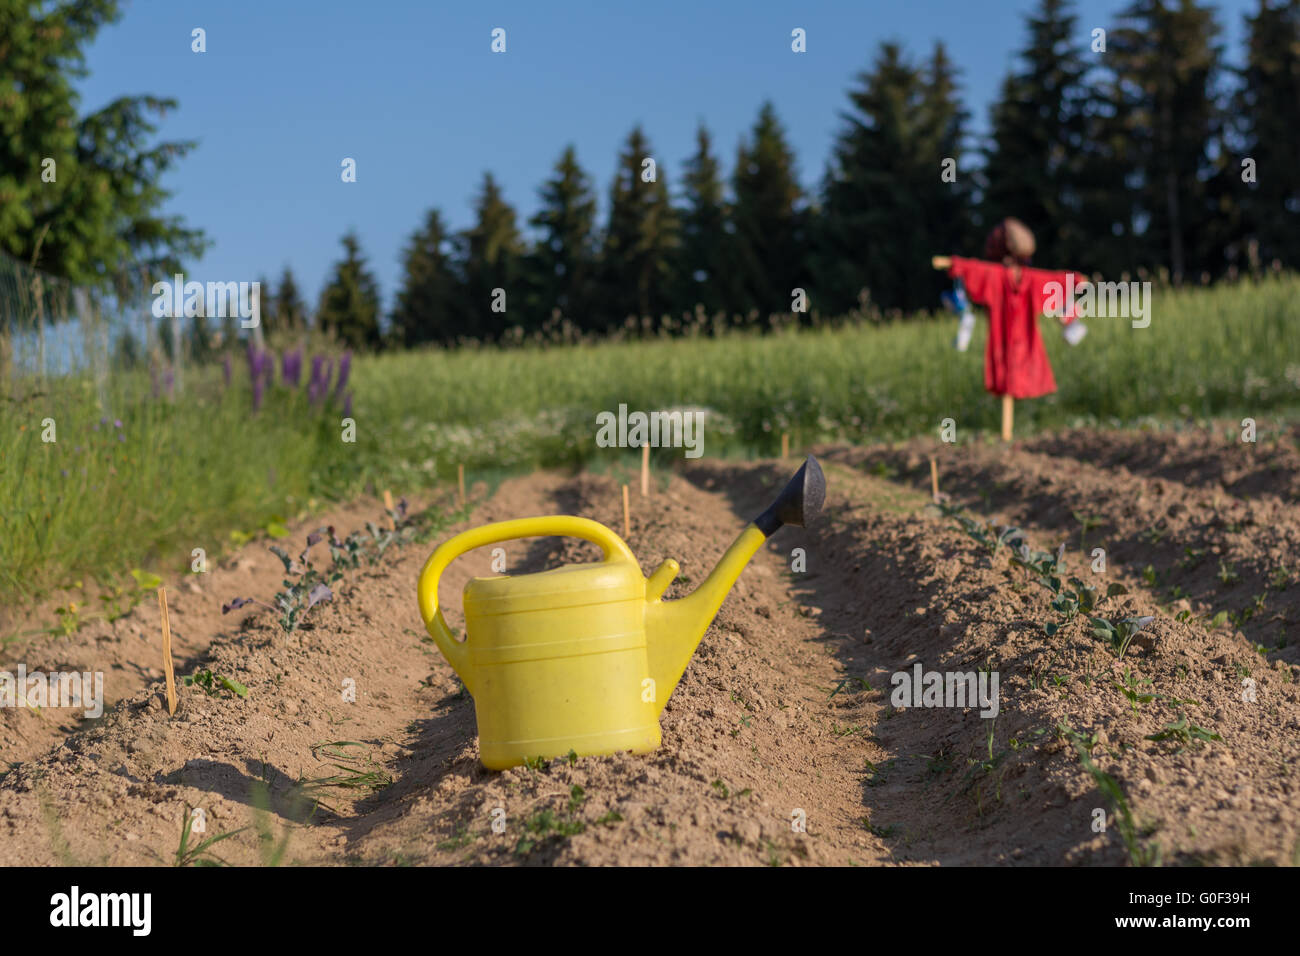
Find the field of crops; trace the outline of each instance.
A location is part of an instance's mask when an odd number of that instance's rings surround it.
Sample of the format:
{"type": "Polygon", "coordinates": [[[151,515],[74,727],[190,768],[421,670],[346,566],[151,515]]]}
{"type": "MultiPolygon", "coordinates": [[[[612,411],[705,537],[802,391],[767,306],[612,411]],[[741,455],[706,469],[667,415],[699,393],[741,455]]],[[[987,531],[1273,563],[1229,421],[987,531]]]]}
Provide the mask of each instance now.
{"type": "MultiPolygon", "coordinates": [[[[802,446],[830,438],[862,443],[934,433],[943,418],[955,419],[959,441],[997,428],[998,405],[983,391],[981,334],[965,354],[950,347],[955,321],[921,319],[890,324],[562,347],[421,352],[358,358],[352,365],[348,389],[355,434],[344,440],[345,394],[335,378],[314,394],[305,374],[286,376],[278,355],[256,390],[250,384],[251,364],[235,355],[228,384],[220,364],[190,371],[180,394],[142,374],[113,377],[102,392],[90,380],[50,380],[5,404],[0,452],[0,599],[26,599],[80,583],[101,590],[131,585],[130,569],[162,574],[187,569],[195,547],[216,555],[257,532],[277,533],[285,521],[368,490],[423,488],[455,477],[458,464],[480,479],[543,466],[589,462],[599,467],[617,453],[595,448],[594,415],[623,405],[644,411],[685,405],[711,409],[704,436],[705,456],[774,452],[787,432],[802,446]]],[[[1060,390],[1048,398],[1017,405],[1017,434],[1070,425],[1125,425],[1289,416],[1300,406],[1300,278],[1289,276],[1252,284],[1154,293],[1150,328],[1134,329],[1123,319],[1095,319],[1083,344],[1071,349],[1047,319],[1042,327],[1060,390]]]]}
{"type": "MultiPolygon", "coordinates": [[[[25,650],[27,668],[50,672],[66,661],[106,675],[103,717],[7,708],[0,720],[0,864],[159,865],[656,865],[1202,865],[1300,865],[1300,680],[1297,461],[1294,430],[1265,448],[1202,433],[1157,434],[1090,429],[1050,435],[1008,448],[917,439],[898,446],[825,445],[826,507],[808,527],[779,529],[739,575],[662,712],[663,746],[649,754],[540,754],[499,773],[481,766],[477,701],[427,636],[415,606],[415,580],[435,544],[460,531],[527,514],[574,513],[622,530],[619,483],[606,474],[539,472],[506,480],[458,514],[445,494],[411,516],[363,500],[324,516],[352,546],[329,549],[299,524],[279,544],[296,556],[306,544],[311,568],[289,567],[257,541],[171,591],[179,705],[169,717],[160,666],[156,604],[25,650]],[[998,676],[993,697],[971,707],[897,693],[916,671],[998,676]],[[932,505],[928,456],[937,456],[946,500],[932,505]],[[308,608],[302,595],[325,574],[331,596],[308,608]]],[[[682,566],[666,597],[677,602],[698,586],[737,531],[771,500],[796,463],[704,460],[659,475],[649,497],[633,492],[629,544],[645,574],[670,557],[682,566]]],[[[504,567],[512,576],[599,559],[596,546],[570,537],[504,541],[504,567]]],[[[447,568],[441,590],[450,626],[465,629],[460,594],[469,580],[501,569],[487,547],[468,552],[447,568]]]]}

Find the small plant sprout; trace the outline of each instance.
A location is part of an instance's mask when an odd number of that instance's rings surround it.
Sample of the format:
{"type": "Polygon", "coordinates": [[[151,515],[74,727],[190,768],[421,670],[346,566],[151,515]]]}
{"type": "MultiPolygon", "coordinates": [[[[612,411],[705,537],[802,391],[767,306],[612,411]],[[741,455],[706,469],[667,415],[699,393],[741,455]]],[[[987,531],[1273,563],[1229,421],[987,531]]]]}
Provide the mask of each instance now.
{"type": "Polygon", "coordinates": [[[230,678],[214,673],[210,670],[204,669],[182,678],[184,686],[195,686],[200,688],[209,696],[219,696],[222,690],[228,691],[241,698],[247,698],[248,690],[246,686],[230,678]]]}
{"type": "Polygon", "coordinates": [[[1115,623],[1105,618],[1093,617],[1089,618],[1095,636],[1108,642],[1119,660],[1123,658],[1134,637],[1154,620],[1154,616],[1127,617],[1115,623]]]}
{"type": "Polygon", "coordinates": [[[1189,721],[1185,714],[1180,712],[1179,719],[1166,725],[1162,730],[1157,733],[1147,736],[1146,739],[1158,742],[1165,741],[1174,741],[1180,744],[1185,748],[1208,741],[1222,741],[1222,737],[1218,734],[1207,730],[1189,721]]]}

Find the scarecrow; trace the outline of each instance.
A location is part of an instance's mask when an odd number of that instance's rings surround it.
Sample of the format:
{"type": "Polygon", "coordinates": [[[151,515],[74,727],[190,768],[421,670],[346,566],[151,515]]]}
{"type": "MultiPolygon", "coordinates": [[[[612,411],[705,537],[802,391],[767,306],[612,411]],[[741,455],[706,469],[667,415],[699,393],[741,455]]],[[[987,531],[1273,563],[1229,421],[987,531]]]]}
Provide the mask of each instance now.
{"type": "MultiPolygon", "coordinates": [[[[984,253],[988,261],[958,257],[936,256],[931,260],[934,268],[948,271],[957,284],[951,302],[963,311],[957,346],[964,351],[973,329],[973,318],[967,300],[987,308],[990,325],[985,356],[984,384],[987,391],[1002,398],[1002,438],[1011,441],[1014,400],[1040,397],[1056,390],[1054,376],[1042,342],[1037,318],[1044,313],[1051,283],[1068,284],[1067,273],[1033,269],[1028,264],[1036,248],[1032,232],[1021,221],[1009,217],[998,224],[987,238],[984,253]]],[[[1077,344],[1086,331],[1071,309],[1059,317],[1070,345],[1077,344]]]]}

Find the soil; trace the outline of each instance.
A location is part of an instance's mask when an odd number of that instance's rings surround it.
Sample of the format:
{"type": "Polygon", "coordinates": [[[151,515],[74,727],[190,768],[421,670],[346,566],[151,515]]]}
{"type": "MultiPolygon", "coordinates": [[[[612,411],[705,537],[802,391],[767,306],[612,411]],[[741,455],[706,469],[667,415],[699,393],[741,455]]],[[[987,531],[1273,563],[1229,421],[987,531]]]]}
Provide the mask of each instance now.
{"type": "MultiPolygon", "coordinates": [[[[176,863],[185,819],[200,808],[205,831],[190,836],[185,863],[214,858],[233,864],[734,864],[738,865],[1300,863],[1300,680],[1295,436],[1248,448],[1216,434],[1067,432],[1008,447],[918,441],[891,447],[817,449],[829,484],[825,512],[809,529],[783,528],[752,561],[723,605],[662,715],[663,745],[655,754],[561,759],[494,773],[479,765],[473,702],[424,632],[415,607],[415,577],[438,539],[485,522],[548,512],[586,515],[621,531],[621,486],[609,475],[540,473],[507,481],[430,540],[392,546],[376,563],[349,570],[292,634],[266,609],[221,616],[220,603],[242,595],[269,601],[284,574],[277,558],[255,543],[203,576],[197,593],[179,586],[170,612],[180,675],[204,669],[246,685],[247,697],[183,685],[174,717],[164,707],[156,606],[142,605],[121,622],[23,648],[27,668],[104,669],[112,707],[96,722],[22,709],[0,712],[8,772],[0,782],[0,864],[176,863]],[[1100,587],[1094,618],[1153,617],[1120,657],[1083,613],[1063,623],[1039,575],[976,540],[930,502],[929,456],[936,455],[947,500],[972,517],[1020,527],[1038,549],[1065,547],[1068,572],[1100,587]],[[895,700],[892,675],[924,671],[997,673],[1000,681],[996,720],[971,707],[910,706],[895,700]],[[1095,547],[1106,549],[1106,570],[1093,571],[1095,547]]],[[[683,568],[668,597],[687,593],[791,474],[794,461],[688,463],[643,498],[633,487],[630,545],[647,574],[669,556],[683,568]]],[[[509,574],[598,559],[597,548],[579,540],[543,538],[505,544],[509,574]]],[[[491,574],[488,548],[453,563],[441,589],[451,626],[462,627],[456,596],[471,576],[491,574]]],[[[376,502],[359,502],[331,518],[344,530],[383,513],[376,502]]]]}

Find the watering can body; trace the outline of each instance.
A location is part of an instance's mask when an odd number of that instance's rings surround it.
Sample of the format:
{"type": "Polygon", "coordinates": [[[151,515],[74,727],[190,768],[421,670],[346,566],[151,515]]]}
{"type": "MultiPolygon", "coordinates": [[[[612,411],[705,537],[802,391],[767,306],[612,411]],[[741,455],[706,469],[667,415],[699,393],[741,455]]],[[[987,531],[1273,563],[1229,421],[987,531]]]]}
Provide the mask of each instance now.
{"type": "Polygon", "coordinates": [[[464,532],[442,543],[424,565],[418,587],[420,613],[432,638],[456,671],[475,701],[481,761],[489,769],[504,769],[532,759],[575,753],[582,756],[628,751],[645,754],[660,747],[659,716],[699,642],[738,575],[766,538],[784,523],[801,523],[805,512],[820,509],[825,482],[814,458],[809,480],[805,481],[806,463],[784,494],[798,482],[800,501],[777,516],[782,499],[742,531],[710,575],[690,596],[666,602],[662,596],[680,568],[669,558],[647,579],[623,539],[600,523],[574,516],[546,516],[499,522],[464,532]],[[458,641],[447,626],[438,601],[438,580],[448,565],[465,551],[506,540],[549,535],[575,536],[600,545],[605,559],[532,574],[471,579],[464,591],[466,640],[458,641]]]}
{"type": "Polygon", "coordinates": [[[660,746],[659,709],[651,678],[646,636],[646,581],[634,561],[617,559],[513,577],[477,578],[467,584],[464,600],[470,680],[476,708],[482,763],[493,770],[516,765],[529,758],[567,753],[605,754],[623,750],[646,753],[660,746]]]}

